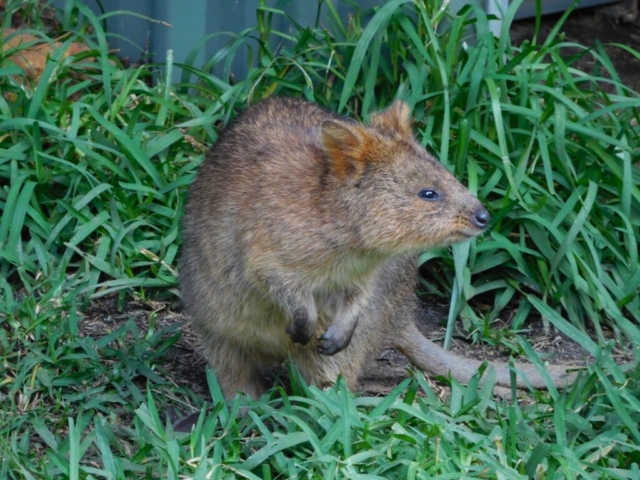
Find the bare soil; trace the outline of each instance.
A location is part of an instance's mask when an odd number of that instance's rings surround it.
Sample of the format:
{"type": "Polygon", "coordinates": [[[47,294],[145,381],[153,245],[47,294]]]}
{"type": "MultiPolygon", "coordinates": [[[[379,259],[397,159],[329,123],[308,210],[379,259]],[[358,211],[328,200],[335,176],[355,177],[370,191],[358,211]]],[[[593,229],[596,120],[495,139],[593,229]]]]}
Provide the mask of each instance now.
{"type": "MultiPolygon", "coordinates": [[[[640,15],[636,14],[634,19],[633,10],[637,11],[637,0],[626,0],[621,2],[600,7],[573,11],[560,31],[565,43],[576,43],[596,50],[601,47],[606,52],[617,71],[621,81],[635,91],[640,93],[640,59],[623,49],[618,45],[624,45],[640,52],[640,15]]],[[[531,19],[514,22],[511,31],[511,41],[517,45],[523,41],[532,38],[535,33],[535,22],[531,19]]],[[[539,41],[545,40],[562,15],[557,14],[543,17],[539,41]]],[[[585,55],[572,66],[588,73],[594,73],[595,61],[591,55],[585,55]]],[[[578,54],[582,49],[568,47],[563,50],[566,55],[578,54]]]]}
{"type": "MultiPolygon", "coordinates": [[[[118,311],[116,297],[111,297],[94,302],[84,313],[85,318],[78,325],[81,334],[95,338],[99,338],[112,332],[130,320],[134,321],[141,337],[149,330],[152,318],[155,331],[169,328],[177,323],[182,324],[182,334],[179,340],[171,347],[159,368],[179,386],[186,387],[206,398],[209,391],[206,378],[206,361],[200,353],[197,335],[191,329],[186,318],[180,312],[180,307],[169,302],[145,301],[132,301],[127,303],[122,311],[118,311]]],[[[583,365],[588,356],[581,347],[561,333],[545,329],[539,319],[528,323],[523,334],[542,358],[551,362],[572,365],[583,365]]],[[[388,348],[369,361],[361,378],[361,390],[368,395],[385,395],[407,376],[407,369],[410,365],[405,356],[388,348]]],[[[493,347],[485,342],[472,343],[463,337],[456,336],[450,349],[459,355],[481,360],[507,362],[512,353],[504,346],[493,347]]],[[[437,342],[444,337],[447,305],[425,300],[423,314],[417,321],[419,328],[425,336],[437,342]]],[[[447,395],[447,388],[432,380],[431,386],[442,395],[447,395]]],[[[508,327],[508,319],[495,322],[494,328],[508,327]]],[[[284,369],[270,374],[265,382],[273,381],[274,376],[284,374],[284,369]]],[[[619,351],[615,353],[623,362],[625,355],[619,351]]],[[[515,358],[520,362],[527,362],[527,358],[515,358]]]]}
{"type": "MultiPolygon", "coordinates": [[[[156,329],[179,322],[185,322],[181,338],[170,350],[162,367],[177,384],[187,387],[205,397],[209,396],[205,373],[206,362],[199,352],[197,336],[191,331],[185,318],[168,303],[142,302],[129,302],[123,311],[118,311],[115,299],[106,299],[94,303],[85,313],[85,319],[79,324],[83,334],[99,337],[112,331],[133,317],[141,333],[149,329],[149,316],[154,315],[156,329]]],[[[640,17],[629,23],[622,23],[620,19],[624,16],[625,5],[574,11],[562,29],[565,41],[573,42],[592,47],[602,44],[618,71],[622,82],[640,92],[640,60],[614,44],[623,44],[640,51],[640,17]]],[[[581,347],[560,333],[542,328],[541,321],[535,320],[526,325],[528,340],[545,359],[555,363],[582,365],[587,357],[581,347]]],[[[362,390],[368,394],[383,395],[407,376],[408,361],[400,354],[392,350],[385,350],[376,358],[371,360],[362,377],[362,390]]],[[[508,361],[509,351],[504,347],[493,348],[484,342],[472,343],[459,335],[453,342],[452,350],[461,355],[481,360],[508,361]]],[[[436,341],[444,336],[447,306],[433,301],[425,304],[424,313],[418,324],[426,337],[436,341]]],[[[536,28],[533,19],[516,22],[512,30],[512,41],[517,44],[532,37],[536,28]]],[[[557,22],[559,14],[543,18],[541,36],[546,36],[557,22]]],[[[573,67],[592,72],[595,64],[589,55],[585,55],[573,67]]],[[[508,325],[512,312],[507,312],[497,323],[508,325]]],[[[576,53],[575,49],[567,48],[567,54],[576,53]]]]}

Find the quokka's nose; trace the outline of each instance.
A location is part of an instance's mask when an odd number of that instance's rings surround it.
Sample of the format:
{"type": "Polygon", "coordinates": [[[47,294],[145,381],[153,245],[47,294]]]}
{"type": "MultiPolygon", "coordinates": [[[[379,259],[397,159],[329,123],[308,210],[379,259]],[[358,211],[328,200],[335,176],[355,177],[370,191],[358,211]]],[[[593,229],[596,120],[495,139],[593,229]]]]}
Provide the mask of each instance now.
{"type": "Polygon", "coordinates": [[[482,229],[486,228],[488,224],[490,219],[490,215],[488,211],[482,205],[473,215],[473,220],[476,226],[482,229]]]}

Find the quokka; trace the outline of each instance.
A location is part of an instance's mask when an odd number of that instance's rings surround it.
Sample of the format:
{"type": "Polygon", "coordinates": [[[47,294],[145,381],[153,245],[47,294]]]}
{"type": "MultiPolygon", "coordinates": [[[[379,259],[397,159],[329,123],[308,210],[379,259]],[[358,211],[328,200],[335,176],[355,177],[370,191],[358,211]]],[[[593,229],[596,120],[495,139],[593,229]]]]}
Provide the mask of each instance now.
{"type": "MultiPolygon", "coordinates": [[[[417,280],[417,255],[427,249],[470,239],[485,231],[491,215],[473,195],[413,139],[409,108],[402,100],[371,116],[368,126],[337,115],[314,104],[294,98],[271,98],[245,110],[225,129],[203,163],[191,189],[184,221],[184,246],[180,277],[184,305],[225,396],[232,397],[240,390],[256,399],[264,392],[263,372],[291,355],[307,381],[322,386],[332,383],[342,373],[351,389],[356,389],[363,362],[386,346],[396,348],[426,373],[450,375],[466,383],[482,363],[454,355],[425,338],[414,324],[420,306],[415,291],[417,280]]],[[[559,386],[572,382],[575,376],[565,365],[547,366],[552,381],[559,386]]],[[[544,388],[546,384],[533,366],[519,363],[515,367],[535,387],[544,388]]],[[[505,364],[495,364],[498,385],[511,386],[510,371],[505,364]]]]}

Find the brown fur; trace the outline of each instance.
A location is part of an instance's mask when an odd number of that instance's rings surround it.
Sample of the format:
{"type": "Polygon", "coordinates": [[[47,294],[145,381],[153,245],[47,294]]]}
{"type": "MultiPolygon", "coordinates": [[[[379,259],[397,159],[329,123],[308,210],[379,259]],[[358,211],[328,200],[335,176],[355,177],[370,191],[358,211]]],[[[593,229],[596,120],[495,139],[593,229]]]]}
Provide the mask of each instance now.
{"type": "MultiPolygon", "coordinates": [[[[191,190],[185,218],[185,240],[181,276],[183,300],[193,325],[201,337],[205,352],[227,398],[241,390],[255,398],[263,392],[262,372],[292,355],[308,382],[320,385],[331,384],[341,372],[355,390],[364,361],[385,346],[397,348],[422,370],[468,380],[481,363],[452,355],[423,337],[414,325],[418,304],[415,294],[417,254],[426,249],[468,239],[482,232],[489,215],[479,201],[413,139],[408,107],[401,101],[372,116],[368,126],[338,116],[314,104],[291,98],[273,98],[251,107],[230,124],[204,162],[191,190]],[[440,200],[426,201],[417,195],[424,187],[439,191],[440,200]]],[[[545,384],[533,366],[517,365],[536,388],[545,384]]],[[[563,367],[553,367],[549,373],[558,386],[573,379],[563,367]]],[[[497,364],[499,385],[510,385],[509,368],[497,364]]]]}

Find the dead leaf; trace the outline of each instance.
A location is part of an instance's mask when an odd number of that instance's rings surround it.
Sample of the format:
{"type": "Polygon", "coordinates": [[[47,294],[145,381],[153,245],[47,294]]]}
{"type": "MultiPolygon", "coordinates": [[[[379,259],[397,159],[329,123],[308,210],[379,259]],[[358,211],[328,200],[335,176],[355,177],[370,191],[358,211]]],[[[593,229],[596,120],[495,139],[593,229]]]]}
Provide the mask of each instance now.
{"type": "MultiPolygon", "coordinates": [[[[14,29],[5,29],[3,32],[3,41],[0,51],[7,56],[3,60],[8,60],[23,69],[27,77],[37,82],[40,78],[46,66],[47,61],[62,44],[58,41],[48,42],[37,36],[27,33],[21,33],[14,29]]],[[[69,56],[91,50],[85,45],[78,42],[73,42],[68,47],[61,57],[63,59],[69,56]]]]}

